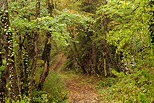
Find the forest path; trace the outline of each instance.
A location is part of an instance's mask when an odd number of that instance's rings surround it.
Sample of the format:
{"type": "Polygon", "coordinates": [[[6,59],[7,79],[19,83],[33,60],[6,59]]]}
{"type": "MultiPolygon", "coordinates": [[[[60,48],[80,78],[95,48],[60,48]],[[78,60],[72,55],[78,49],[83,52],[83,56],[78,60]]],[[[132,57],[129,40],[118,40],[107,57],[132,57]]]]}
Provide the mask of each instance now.
{"type": "MultiPolygon", "coordinates": [[[[64,80],[66,87],[66,88],[68,92],[68,103],[108,103],[106,102],[100,101],[100,97],[98,91],[96,90],[96,86],[99,81],[100,81],[98,77],[91,76],[82,74],[77,74],[69,72],[58,72],[61,74],[61,78],[64,80]]],[[[53,65],[49,68],[51,69],[49,70],[60,71],[60,69],[63,65],[66,58],[65,58],[64,54],[59,54],[53,65]]]]}
{"type": "Polygon", "coordinates": [[[67,90],[68,92],[68,103],[103,103],[105,102],[100,102],[99,100],[99,96],[96,89],[96,85],[98,81],[99,81],[97,77],[85,75],[69,74],[65,74],[67,75],[63,75],[62,79],[65,81],[67,90]]]}
{"type": "Polygon", "coordinates": [[[63,53],[60,53],[57,57],[57,58],[54,62],[52,66],[51,65],[50,70],[59,71],[61,67],[62,67],[64,63],[66,58],[63,53]]]}

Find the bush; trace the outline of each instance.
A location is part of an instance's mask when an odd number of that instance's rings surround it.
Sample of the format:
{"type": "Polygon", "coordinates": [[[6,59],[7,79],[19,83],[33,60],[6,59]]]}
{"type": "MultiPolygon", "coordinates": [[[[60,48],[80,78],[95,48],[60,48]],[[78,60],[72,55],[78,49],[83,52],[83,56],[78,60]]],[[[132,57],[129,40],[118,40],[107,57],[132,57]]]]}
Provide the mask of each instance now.
{"type": "Polygon", "coordinates": [[[44,86],[44,90],[48,92],[49,98],[49,103],[62,103],[66,102],[67,96],[67,94],[65,86],[63,81],[60,77],[59,74],[53,71],[50,71],[50,72],[47,78],[46,79],[44,86]]]}
{"type": "Polygon", "coordinates": [[[97,86],[98,89],[106,87],[110,87],[116,83],[117,79],[118,78],[107,77],[109,78],[105,78],[98,83],[97,86]]]}
{"type": "Polygon", "coordinates": [[[102,81],[98,84],[99,90],[101,87],[101,91],[102,99],[105,99],[111,102],[112,101],[113,103],[113,101],[125,103],[150,103],[154,102],[154,88],[153,90],[154,84],[154,77],[153,73],[148,70],[136,70],[134,73],[126,75],[123,72],[119,73],[115,71],[113,71],[114,75],[118,76],[117,77],[116,79],[114,78],[108,78],[102,81]]]}
{"type": "Polygon", "coordinates": [[[33,102],[36,103],[48,103],[49,101],[50,96],[48,94],[46,91],[35,91],[34,93],[33,102]]]}
{"type": "Polygon", "coordinates": [[[108,79],[110,80],[102,84],[102,86],[110,86],[111,83],[112,85],[111,87],[106,87],[108,88],[106,92],[109,92],[110,97],[112,97],[112,99],[117,100],[120,102],[127,103],[152,103],[154,100],[154,75],[153,75],[147,70],[141,70],[137,71],[136,69],[136,72],[127,75],[123,75],[123,73],[119,73],[114,71],[113,73],[117,76],[118,76],[118,82],[114,85],[112,84],[115,84],[110,81],[113,79],[108,79]]]}
{"type": "Polygon", "coordinates": [[[114,100],[113,102],[113,93],[111,89],[112,86],[115,85],[116,82],[118,82],[118,78],[107,77],[109,78],[104,78],[100,81],[97,83],[97,87],[96,87],[99,92],[100,92],[100,96],[101,98],[100,99],[106,103],[116,103],[118,102],[114,100]]]}

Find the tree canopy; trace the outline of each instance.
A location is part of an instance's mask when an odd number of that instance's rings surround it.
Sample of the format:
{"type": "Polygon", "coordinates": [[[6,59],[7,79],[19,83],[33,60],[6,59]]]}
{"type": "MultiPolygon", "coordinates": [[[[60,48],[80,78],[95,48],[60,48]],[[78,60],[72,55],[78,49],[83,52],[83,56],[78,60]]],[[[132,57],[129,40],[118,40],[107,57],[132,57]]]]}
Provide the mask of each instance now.
{"type": "Polygon", "coordinates": [[[110,95],[115,95],[115,99],[119,102],[128,103],[150,103],[154,102],[154,73],[154,18],[153,20],[154,12],[154,2],[150,0],[0,0],[0,101],[3,103],[61,103],[66,99],[66,95],[61,88],[53,84],[53,92],[51,93],[45,90],[46,86],[45,84],[48,77],[56,79],[58,81],[57,75],[52,74],[53,77],[49,76],[52,67],[59,68],[55,70],[68,71],[73,71],[87,75],[97,76],[106,80],[100,84],[103,88],[108,85],[110,95]],[[60,65],[58,61],[59,59],[63,64],[62,68],[54,65],[60,65]]]}

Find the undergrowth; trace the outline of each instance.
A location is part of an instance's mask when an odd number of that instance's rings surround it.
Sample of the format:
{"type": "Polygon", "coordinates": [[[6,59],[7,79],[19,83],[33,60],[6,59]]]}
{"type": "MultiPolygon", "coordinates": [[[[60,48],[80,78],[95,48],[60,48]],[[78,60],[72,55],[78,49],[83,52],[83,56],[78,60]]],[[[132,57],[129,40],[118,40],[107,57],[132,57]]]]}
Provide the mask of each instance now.
{"type": "Polygon", "coordinates": [[[50,103],[65,103],[67,99],[67,94],[65,86],[64,81],[61,79],[59,74],[51,70],[50,73],[50,74],[46,79],[44,86],[44,90],[48,92],[49,94],[50,99],[49,97],[49,99],[50,103]]]}
{"type": "MultiPolygon", "coordinates": [[[[67,98],[67,94],[64,82],[60,77],[60,75],[56,72],[52,70],[51,69],[46,79],[44,84],[43,89],[42,91],[35,91],[34,94],[34,99],[33,97],[34,102],[39,103],[66,103],[67,98]]],[[[37,68],[37,73],[35,75],[35,80],[37,84],[39,80],[39,78],[38,78],[41,73],[42,69],[41,71],[41,66],[38,70],[37,68]]]]}
{"type": "Polygon", "coordinates": [[[125,75],[123,72],[119,73],[115,71],[112,72],[118,77],[116,78],[106,78],[101,81],[97,84],[97,87],[101,93],[100,94],[102,99],[108,101],[108,102],[121,103],[153,103],[154,101],[154,75],[147,70],[137,70],[134,73],[125,75]]]}

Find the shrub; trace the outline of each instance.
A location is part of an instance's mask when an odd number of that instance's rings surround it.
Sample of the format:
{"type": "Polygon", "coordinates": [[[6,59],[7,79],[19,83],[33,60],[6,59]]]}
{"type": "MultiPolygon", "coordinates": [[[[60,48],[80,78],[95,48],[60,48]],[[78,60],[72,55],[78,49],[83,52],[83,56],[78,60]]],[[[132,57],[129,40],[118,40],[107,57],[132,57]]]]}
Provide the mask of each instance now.
{"type": "Polygon", "coordinates": [[[147,70],[135,70],[137,71],[131,74],[125,75],[123,73],[119,73],[115,71],[112,72],[119,78],[117,79],[119,79],[117,83],[111,83],[111,82],[112,79],[108,79],[110,80],[104,83],[102,83],[102,86],[110,86],[110,84],[112,84],[112,86],[110,87],[106,87],[108,88],[106,92],[109,92],[110,97],[112,97],[113,100],[118,100],[120,103],[120,101],[124,103],[152,103],[154,100],[154,75],[153,75],[147,70]]]}
{"type": "Polygon", "coordinates": [[[114,84],[116,83],[117,79],[118,78],[107,77],[109,78],[105,78],[98,83],[97,86],[98,89],[106,87],[110,87],[114,84]]]}
{"type": "Polygon", "coordinates": [[[60,78],[59,74],[53,71],[50,71],[50,72],[47,78],[46,79],[44,86],[44,90],[48,92],[49,98],[49,102],[52,103],[62,103],[66,102],[67,96],[67,94],[63,80],[60,78]]]}

